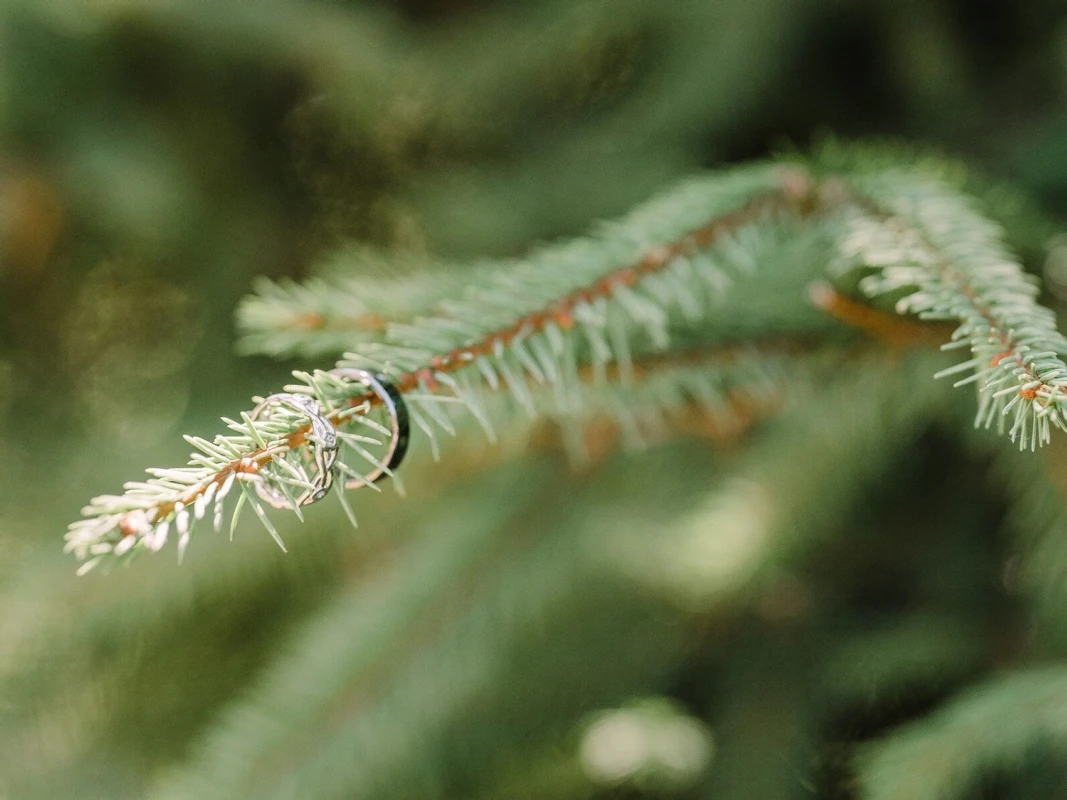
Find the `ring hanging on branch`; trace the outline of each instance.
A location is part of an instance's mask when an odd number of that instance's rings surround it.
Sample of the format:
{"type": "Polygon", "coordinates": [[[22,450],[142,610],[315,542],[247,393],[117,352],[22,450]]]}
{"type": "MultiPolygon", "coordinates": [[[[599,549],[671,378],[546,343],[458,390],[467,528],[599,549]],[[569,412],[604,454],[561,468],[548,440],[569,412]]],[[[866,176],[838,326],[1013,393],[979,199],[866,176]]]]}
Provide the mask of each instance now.
{"type": "Polygon", "coordinates": [[[277,393],[266,398],[255,407],[248,417],[253,420],[270,420],[272,410],[280,406],[287,406],[310,418],[311,433],[305,438],[313,445],[313,458],[309,460],[308,466],[314,464],[315,472],[306,491],[294,500],[290,500],[282,491],[262,481],[255,482],[255,490],[260,498],[275,508],[288,509],[294,505],[303,506],[317,502],[326,496],[332,486],[335,470],[334,466],[338,455],[338,441],[335,428],[323,414],[317,401],[309,396],[292,393],[277,393]]]}
{"type": "Polygon", "coordinates": [[[410,433],[409,415],[406,404],[400,391],[386,376],[355,368],[338,367],[329,371],[329,374],[356,382],[368,388],[378,397],[389,416],[389,429],[391,436],[387,449],[376,469],[360,479],[347,479],[344,485],[344,489],[352,489],[379,481],[386,476],[391,476],[402,461],[407,451],[410,433]]]}
{"type": "MultiPolygon", "coordinates": [[[[829,263],[829,277],[870,297],[893,298],[895,313],[955,326],[942,348],[967,350],[969,357],[936,375],[957,376],[956,385],[978,384],[978,427],[996,426],[1021,445],[1034,449],[1049,440],[1052,425],[1067,430],[1067,338],[1057,331],[1054,313],[1036,303],[1038,289],[1001,242],[998,229],[939,177],[838,161],[832,152],[811,170],[772,164],[696,180],[582,240],[542,249],[523,261],[506,261],[482,270],[463,294],[410,310],[371,339],[354,341],[340,368],[293,375],[302,381],[238,420],[223,418],[231,432],[209,440],[186,437],[196,449],[185,468],[149,470],[150,480],[126,482],[123,494],[96,496],[67,533],[67,548],[83,560],[81,575],[103,560],[162,549],[173,526],[182,552],[193,527],[213,508],[213,527],[221,528],[226,495],[237,482],[243,491],[231,519],[231,531],[247,502],[281,545],[256,496],[299,513],[300,505],[322,498],[339,472],[347,488],[372,487],[387,475],[402,494],[396,470],[407,449],[409,419],[425,433],[433,456],[437,455],[436,429],[457,433],[443,403],[464,406],[492,440],[496,437],[480,394],[504,388],[531,417],[550,405],[558,417],[577,420],[585,411],[581,381],[586,368],[604,391],[610,386],[612,412],[632,430],[641,391],[636,391],[634,356],[670,348],[675,331],[688,330],[694,338],[719,336],[721,302],[762,263],[797,259],[799,269],[829,263]],[[353,454],[353,467],[339,453],[342,445],[353,454]]],[[[884,331],[876,312],[847,303],[836,287],[820,304],[864,329],[884,331]]],[[[665,381],[651,408],[677,403],[679,384],[665,381]]],[[[355,517],[342,490],[337,495],[354,526],[355,517]]]]}

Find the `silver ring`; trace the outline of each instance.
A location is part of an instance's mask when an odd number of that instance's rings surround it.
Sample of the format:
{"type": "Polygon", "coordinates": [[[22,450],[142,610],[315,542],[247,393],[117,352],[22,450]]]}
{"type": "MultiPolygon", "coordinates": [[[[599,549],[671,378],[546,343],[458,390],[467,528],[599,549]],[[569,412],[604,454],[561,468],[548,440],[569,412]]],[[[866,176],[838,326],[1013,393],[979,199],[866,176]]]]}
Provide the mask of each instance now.
{"type": "Polygon", "coordinates": [[[355,381],[367,387],[377,396],[388,413],[390,418],[391,438],[386,452],[381,460],[384,466],[377,467],[361,480],[349,479],[344,482],[344,489],[359,488],[367,483],[376,482],[392,472],[401,462],[407,450],[410,433],[410,425],[407,407],[402,395],[396,387],[386,376],[359,369],[338,367],[329,371],[329,374],[355,381]]]}
{"type": "Polygon", "coordinates": [[[255,481],[255,489],[260,498],[276,508],[290,509],[294,501],[299,506],[309,505],[322,499],[331,489],[334,477],[334,465],[338,455],[338,441],[335,428],[323,414],[317,401],[306,395],[291,393],[277,393],[266,398],[253,409],[249,416],[253,421],[263,417],[269,420],[269,408],[278,405],[285,405],[309,417],[312,433],[306,438],[314,447],[315,476],[311,480],[312,485],[293,501],[276,488],[261,481],[255,481]]]}

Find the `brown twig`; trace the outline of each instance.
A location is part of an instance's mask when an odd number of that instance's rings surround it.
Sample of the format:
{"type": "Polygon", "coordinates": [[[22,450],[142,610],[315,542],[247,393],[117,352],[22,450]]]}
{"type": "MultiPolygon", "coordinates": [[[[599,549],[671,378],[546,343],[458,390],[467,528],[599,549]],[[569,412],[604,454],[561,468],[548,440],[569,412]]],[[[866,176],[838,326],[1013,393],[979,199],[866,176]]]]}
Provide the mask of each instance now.
{"type": "Polygon", "coordinates": [[[882,343],[893,347],[904,348],[939,345],[948,339],[953,328],[944,324],[928,323],[882,311],[840,292],[827,282],[817,281],[809,285],[809,297],[815,305],[831,316],[882,343]]]}

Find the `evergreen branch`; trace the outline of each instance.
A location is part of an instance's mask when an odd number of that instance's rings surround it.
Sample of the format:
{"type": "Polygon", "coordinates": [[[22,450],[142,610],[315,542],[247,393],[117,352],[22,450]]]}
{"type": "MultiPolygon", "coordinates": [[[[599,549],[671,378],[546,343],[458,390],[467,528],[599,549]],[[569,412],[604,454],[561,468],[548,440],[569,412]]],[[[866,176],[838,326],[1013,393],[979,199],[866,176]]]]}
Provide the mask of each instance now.
{"type": "Polygon", "coordinates": [[[550,463],[531,473],[507,470],[469,487],[436,512],[399,563],[373,581],[350,588],[317,614],[248,694],[238,700],[200,742],[190,763],[154,796],[164,798],[285,797],[312,790],[316,796],[390,796],[435,797],[473,794],[468,782],[551,731],[566,730],[587,710],[611,704],[671,681],[670,667],[687,647],[700,621],[755,601],[775,575],[775,567],[808,554],[894,465],[896,456],[926,423],[933,403],[944,398],[926,381],[914,392],[920,369],[884,370],[881,365],[853,370],[828,387],[829,403],[799,403],[758,448],[746,453],[739,480],[726,480],[708,492],[708,463],[676,449],[637,460],[619,460],[572,504],[545,504],[543,498],[571,483],[550,463]],[[798,479],[795,460],[809,454],[812,441],[825,442],[832,454],[798,479]],[[601,498],[618,494],[620,484],[629,487],[636,502],[606,520],[601,498]],[[501,737],[518,710],[526,723],[520,735],[501,737]],[[589,619],[601,619],[600,633],[590,638],[589,619]],[[877,378],[883,390],[872,396],[869,386],[877,378]],[[603,663],[620,664],[605,675],[603,663]],[[489,495],[501,502],[476,502],[489,495]]]}
{"type": "Polygon", "coordinates": [[[441,298],[459,294],[469,284],[478,282],[477,272],[437,266],[431,272],[421,260],[362,247],[347,247],[330,257],[317,276],[301,283],[288,280],[273,281],[262,277],[254,281],[254,293],[244,298],[237,307],[238,351],[244,354],[261,354],[273,357],[339,355],[357,342],[379,338],[389,322],[404,322],[438,312],[441,298]]]}
{"type": "Polygon", "coordinates": [[[1021,768],[1036,748],[1045,745],[1061,750],[1067,745],[1067,670],[1061,667],[1044,667],[1015,673],[973,688],[927,718],[907,726],[861,753],[858,764],[861,795],[866,800],[950,800],[968,795],[983,774],[995,767],[1001,769],[1021,768]]]}
{"type": "Polygon", "coordinates": [[[563,414],[556,408],[550,394],[536,393],[537,413],[558,423],[559,436],[541,436],[540,444],[561,445],[576,466],[597,461],[618,439],[626,450],[639,450],[679,432],[700,435],[720,443],[730,441],[760,421],[780,412],[792,384],[797,389],[797,375],[811,362],[799,357],[809,349],[793,339],[742,346],[724,347],[667,356],[646,356],[633,363],[633,379],[625,384],[618,382],[618,368],[608,368],[606,381],[595,382],[592,368],[583,367],[576,397],[579,411],[563,414]]]}
{"type": "Polygon", "coordinates": [[[472,287],[461,300],[441,301],[439,314],[388,327],[383,342],[360,343],[340,362],[345,366],[382,371],[402,390],[433,396],[444,383],[456,397],[468,404],[475,386],[505,387],[528,409],[528,383],[552,386],[560,412],[574,411],[574,388],[580,362],[588,361],[598,381],[603,381],[609,364],[616,364],[623,385],[633,379],[633,349],[666,349],[673,315],[691,325],[705,318],[737,277],[751,273],[776,233],[775,223],[806,214],[814,209],[812,181],[798,171],[764,167],[696,181],[647,206],[592,238],[545,250],[521,262],[505,262],[487,278],[486,285],[472,287]],[[451,377],[463,371],[463,382],[451,377]]]}
{"type": "Polygon", "coordinates": [[[1067,654],[1067,523],[1067,475],[1064,471],[1063,439],[1058,440],[1037,459],[1024,457],[1015,453],[998,453],[995,463],[997,476],[1006,488],[1010,504],[1005,522],[1018,562],[1006,582],[1025,599],[1029,618],[1042,651],[1059,656],[1067,654]]]}
{"type": "MultiPolygon", "coordinates": [[[[222,530],[225,500],[236,485],[244,489],[258,482],[292,498],[291,486],[306,489],[312,485],[297,453],[319,444],[309,416],[282,408],[269,421],[254,421],[244,412],[239,421],[222,418],[234,433],[217,435],[213,441],[187,435],[186,440],[197,449],[185,469],[150,469],[148,482],[127,482],[124,494],[95,497],[82,511],[85,518],[69,526],[66,549],[84,561],[78,573],[83,574],[108,557],[131,558],[144,551],[158,551],[165,545],[172,531],[179,537],[179,555],[184,551],[196,526],[210,514],[215,531],[222,530]]],[[[294,373],[303,383],[285,387],[286,391],[310,396],[325,410],[324,417],[337,427],[356,426],[375,434],[382,428],[367,416],[375,400],[360,383],[355,394],[351,382],[317,370],[316,374],[294,373]]],[[[272,536],[278,538],[254,495],[242,491],[232,514],[231,533],[245,504],[250,505],[272,536]]],[[[370,471],[338,459],[335,466],[358,476],[370,471]]],[[[374,464],[372,454],[357,446],[357,454],[374,464]]],[[[348,433],[371,445],[379,440],[348,433]]],[[[297,502],[289,500],[294,511],[298,509],[297,502]]]]}
{"type": "Polygon", "coordinates": [[[969,201],[937,181],[892,170],[853,178],[843,190],[847,230],[842,246],[842,261],[836,266],[839,272],[871,267],[877,271],[861,280],[860,287],[870,296],[905,293],[896,303],[897,313],[917,313],[921,319],[959,323],[946,349],[969,348],[972,358],[939,373],[939,378],[971,371],[954,385],[978,384],[979,404],[975,425],[989,428],[996,419],[998,431],[1003,432],[1010,414],[1014,414],[1009,432],[1011,439],[1033,449],[1050,440],[1050,424],[1067,430],[1067,367],[1060,355],[1067,353],[1067,340],[1056,328],[1054,314],[1035,302],[1039,287],[1002,245],[1000,228],[977,213],[969,201]]]}
{"type": "Polygon", "coordinates": [[[982,666],[985,653],[981,646],[982,638],[974,623],[958,613],[933,612],[928,609],[919,609],[884,624],[866,624],[842,641],[837,649],[825,654],[823,676],[820,680],[821,700],[830,709],[872,707],[892,697],[898,697],[917,686],[945,686],[970,677],[982,666]]]}
{"type": "MultiPolygon", "coordinates": [[[[378,339],[388,323],[411,323],[425,317],[456,317],[447,299],[460,297],[468,287],[498,282],[497,290],[514,291],[516,272],[535,279],[533,259],[479,263],[460,271],[453,265],[436,265],[432,272],[414,261],[401,258],[399,269],[404,277],[396,277],[397,258],[357,247],[331,259],[324,276],[299,284],[258,279],[255,294],[244,299],[237,310],[242,352],[274,355],[340,353],[355,342],[378,339]],[[391,271],[389,278],[374,277],[391,271]]],[[[679,258],[705,249],[720,232],[711,230],[717,225],[726,229],[759,219],[759,200],[728,218],[698,221],[695,229],[674,228],[675,241],[667,241],[660,250],[635,251],[632,264],[605,263],[596,250],[612,244],[617,251],[629,245],[648,247],[640,238],[652,239],[658,233],[648,225],[656,215],[664,217],[658,227],[664,227],[668,216],[693,217],[692,211],[682,204],[683,196],[704,206],[731,187],[718,187],[726,176],[718,175],[707,180],[651,204],[640,213],[591,240],[583,242],[586,264],[571,266],[593,278],[592,285],[568,287],[545,293],[543,315],[569,325],[568,309],[609,297],[618,285],[632,285],[651,272],[661,271],[679,258]],[[619,241],[621,233],[628,233],[633,242],[619,241]]],[[[765,186],[770,195],[786,190],[796,193],[789,202],[801,207],[810,188],[801,172],[782,170],[782,187],[765,186]]],[[[702,297],[709,291],[697,284],[691,294],[677,292],[668,300],[680,303],[688,320],[702,317],[702,297]]],[[[517,322],[511,319],[517,311],[513,299],[504,299],[503,308],[478,309],[504,314],[516,330],[529,321],[535,330],[546,323],[535,311],[517,322]]],[[[565,248],[557,247],[539,254],[543,261],[566,256],[565,248]]],[[[721,291],[731,279],[725,274],[711,278],[713,292],[721,291]]],[[[486,338],[511,338],[516,331],[487,331],[486,338]]],[[[669,288],[661,283],[657,293],[669,295],[669,288]]]]}
{"type": "MultiPolygon", "coordinates": [[[[580,422],[593,395],[582,385],[581,371],[588,370],[596,387],[635,385],[635,359],[668,348],[676,329],[707,324],[732,285],[797,237],[797,221],[819,215],[821,220],[809,228],[824,237],[843,218],[838,274],[862,268],[874,269],[859,284],[870,295],[905,292],[897,313],[916,311],[923,320],[956,320],[959,325],[948,348],[970,347],[973,358],[938,374],[974,373],[956,384],[981,381],[978,423],[988,425],[1015,409],[1011,437],[1034,447],[1048,440],[1050,422],[1062,428],[1067,369],[1056,353],[1067,351],[1067,340],[1055,330],[1051,313],[1034,303],[1035,288],[1000,244],[995,226],[940,184],[891,170],[817,182],[795,166],[761,165],[693,181],[581,240],[544,249],[523,260],[482,265],[460,298],[436,300],[432,314],[386,325],[378,340],[358,342],[339,365],[384,374],[406,398],[410,420],[428,439],[435,459],[439,455],[438,431],[456,435],[453,408],[466,408],[493,440],[495,435],[483,391],[503,389],[531,418],[544,411],[548,396],[554,417],[580,422]]],[[[300,515],[294,496],[307,497],[312,487],[300,460],[314,443],[309,419],[289,412],[267,423],[225,420],[235,435],[189,440],[198,450],[184,470],[150,470],[151,481],[127,484],[125,495],[96,498],[68,534],[68,548],[86,561],[83,571],[107,557],[163,547],[173,527],[181,552],[210,504],[215,528],[221,528],[224,499],[236,483],[243,488],[234,516],[248,503],[272,536],[279,538],[248,485],[267,485],[300,515]]],[[[286,390],[312,396],[335,427],[363,426],[363,433],[389,433],[366,416],[380,398],[333,375],[295,373],[303,382],[286,390]]],[[[639,441],[639,395],[613,396],[608,391],[599,398],[634,442],[639,441]]],[[[653,412],[709,390],[674,372],[659,385],[660,393],[648,406],[653,412]]],[[[355,456],[381,467],[354,432],[338,432],[355,456]]],[[[432,298],[423,287],[410,293],[408,310],[415,313],[432,298]]],[[[366,473],[342,459],[335,469],[367,485],[366,473]]],[[[366,304],[361,313],[369,328],[380,328],[378,311],[366,304]]],[[[301,291],[290,286],[278,299],[285,306],[301,291]]],[[[648,385],[645,400],[655,395],[656,385],[648,385]]],[[[380,290],[377,300],[386,303],[389,291],[380,290]]],[[[572,454],[582,448],[572,434],[572,454]]]]}
{"type": "Polygon", "coordinates": [[[369,311],[364,301],[368,290],[361,281],[358,289],[350,283],[334,284],[319,280],[299,284],[289,281],[273,282],[265,278],[260,278],[253,284],[257,294],[246,297],[239,305],[236,314],[238,328],[241,334],[237,347],[241,354],[260,354],[277,357],[297,354],[311,356],[332,352],[341,352],[362,335],[372,335],[385,329],[385,318],[369,311]]]}
{"type": "MultiPolygon", "coordinates": [[[[536,394],[536,413],[557,418],[566,434],[563,442],[574,461],[586,459],[584,425],[599,415],[616,421],[626,446],[637,449],[658,436],[686,411],[695,407],[724,431],[746,425],[779,410],[787,376],[794,365],[798,346],[780,342],[762,349],[752,346],[715,349],[709,352],[643,359],[633,366],[637,380],[627,385],[592,383],[589,369],[584,370],[574,398],[580,411],[561,416],[545,393],[536,394]]],[[[151,470],[154,480],[141,484],[128,484],[128,496],[96,498],[87,510],[104,511],[102,516],[75,524],[68,535],[68,549],[83,553],[89,536],[87,564],[94,565],[109,553],[121,557],[163,547],[172,528],[179,537],[179,553],[183,552],[197,523],[206,517],[210,506],[215,530],[222,529],[224,500],[236,484],[245,488],[255,480],[270,481],[286,493],[291,486],[306,488],[310,483],[302,468],[283,459],[308,444],[310,425],[294,418],[294,428],[275,440],[254,422],[233,423],[234,429],[251,431],[235,443],[232,437],[217,437],[211,444],[191,436],[186,439],[202,451],[193,457],[195,466],[182,470],[151,470]],[[220,467],[201,456],[208,449],[219,457],[253,441],[256,445],[220,467]],[[201,479],[189,484],[191,474],[201,479]],[[114,543],[110,551],[102,545],[114,543]]],[[[333,395],[338,378],[319,371],[304,384],[316,387],[337,406],[325,416],[340,427],[362,415],[375,397],[333,395]]],[[[284,546],[253,495],[246,492],[232,513],[231,532],[244,505],[249,504],[283,550],[284,546]]],[[[410,392],[407,397],[411,408],[436,411],[441,398],[410,392]]],[[[482,427],[493,431],[490,420],[504,411],[499,403],[486,403],[484,410],[476,409],[482,427]]],[[[335,466],[349,476],[358,477],[361,473],[342,461],[335,466]]],[[[434,429],[423,419],[435,453],[438,447],[434,429]]],[[[433,422],[454,429],[446,416],[439,416],[433,422]]],[[[292,510],[299,514],[299,506],[291,500],[292,510]]]]}
{"type": "Polygon", "coordinates": [[[912,357],[893,367],[881,360],[854,363],[844,371],[834,364],[810,364],[806,371],[814,375],[806,391],[794,383],[790,389],[807,401],[791,404],[743,456],[727,483],[711,494],[669,540],[647,536],[617,537],[610,556],[649,588],[686,607],[707,608],[753,583],[753,578],[777,564],[817,545],[840,519],[846,518],[864,491],[892,466],[896,453],[904,449],[942,408],[944,397],[931,382],[918,380],[931,361],[912,357]],[[815,442],[826,449],[825,456],[801,475],[795,468],[815,442]],[[821,402],[811,402],[817,385],[821,402]],[[879,392],[871,394],[871,382],[878,382],[879,392]],[[835,381],[830,375],[843,372],[847,376],[835,381]]]}
{"type": "MultiPolygon", "coordinates": [[[[383,373],[408,397],[412,421],[428,435],[436,455],[435,427],[455,432],[441,405],[455,400],[470,410],[492,437],[493,433],[470,378],[452,374],[473,366],[490,389],[505,387],[531,414],[535,413],[529,382],[551,383],[560,412],[578,414],[582,395],[577,385],[579,331],[584,333],[594,371],[602,378],[609,362],[615,361],[625,384],[633,380],[632,329],[638,325],[659,348],[667,345],[669,316],[664,307],[673,303],[683,316],[702,315],[730,283],[729,266],[748,272],[754,267],[754,243],[764,242],[763,228],[776,218],[807,210],[811,183],[794,171],[770,166],[699,181],[643,208],[596,239],[547,250],[522,268],[511,265],[486,288],[473,287],[462,301],[441,304],[445,314],[387,327],[386,344],[368,343],[340,364],[383,373]],[[451,394],[437,393],[445,385],[451,394]]],[[[197,450],[186,469],[150,471],[150,481],[128,483],[125,495],[96,497],[67,534],[67,548],[84,561],[83,573],[106,558],[162,549],[173,527],[183,551],[194,528],[212,505],[214,528],[222,528],[223,502],[235,484],[262,483],[289,497],[290,482],[309,483],[288,457],[310,442],[310,420],[291,413],[267,422],[225,420],[235,435],[219,435],[212,441],[189,437],[197,450]]],[[[379,401],[371,391],[352,393],[347,381],[319,372],[295,374],[304,382],[285,389],[314,397],[334,425],[371,424],[365,413],[379,401]]],[[[233,523],[246,501],[273,535],[277,535],[251,492],[240,494],[233,523]]],[[[337,469],[359,476],[364,473],[341,460],[337,469]]],[[[355,451],[376,464],[357,444],[355,451]]]]}

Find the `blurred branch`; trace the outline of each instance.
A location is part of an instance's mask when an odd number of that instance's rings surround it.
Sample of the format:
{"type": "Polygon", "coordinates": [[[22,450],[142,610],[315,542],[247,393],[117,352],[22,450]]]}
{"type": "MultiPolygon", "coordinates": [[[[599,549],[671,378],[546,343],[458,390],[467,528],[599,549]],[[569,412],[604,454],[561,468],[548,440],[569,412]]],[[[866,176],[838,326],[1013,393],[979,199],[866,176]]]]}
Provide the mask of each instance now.
{"type": "Polygon", "coordinates": [[[994,769],[1004,770],[1019,769],[1041,745],[1061,750],[1067,738],[1063,720],[1067,718],[1067,670],[1052,666],[1018,671],[966,691],[927,718],[905,727],[881,742],[868,746],[859,759],[860,796],[866,800],[950,800],[965,797],[983,775],[994,769]]]}
{"type": "MultiPolygon", "coordinates": [[[[918,362],[898,371],[865,366],[826,387],[828,403],[798,403],[744,459],[736,475],[707,490],[707,465],[675,448],[612,464],[579,493],[569,491],[575,480],[547,463],[520,483],[534,494],[502,485],[474,515],[468,504],[444,505],[391,575],[339,597],[204,739],[188,768],[161,787],[158,798],[285,797],[299,791],[326,798],[356,795],[433,798],[472,793],[480,780],[545,738],[571,728],[584,713],[663,686],[707,622],[746,606],[774,581],[774,566],[803,558],[894,464],[896,456],[928,421],[931,405],[944,399],[927,380],[919,393],[912,383],[930,365],[918,362]],[[809,451],[813,440],[833,449],[816,471],[797,476],[792,458],[809,451]],[[605,517],[602,498],[617,497],[621,487],[632,501],[605,517]],[[569,504],[547,504],[538,499],[566,491],[575,499],[569,504]],[[877,375],[884,390],[873,397],[867,388],[877,375]],[[261,726],[265,714],[277,724],[261,726]]],[[[474,486],[473,496],[491,494],[474,486]]]]}

